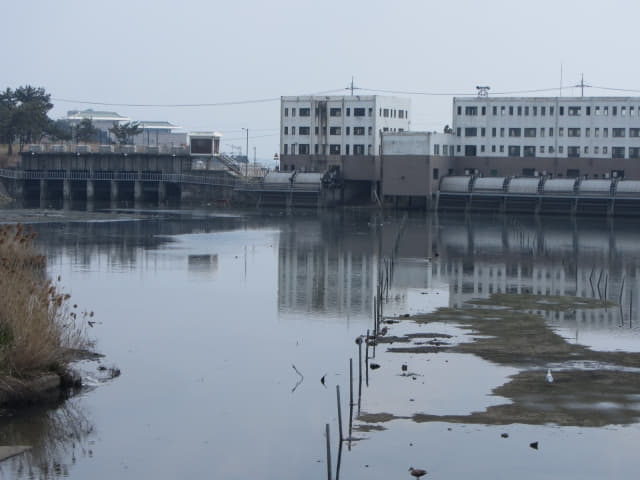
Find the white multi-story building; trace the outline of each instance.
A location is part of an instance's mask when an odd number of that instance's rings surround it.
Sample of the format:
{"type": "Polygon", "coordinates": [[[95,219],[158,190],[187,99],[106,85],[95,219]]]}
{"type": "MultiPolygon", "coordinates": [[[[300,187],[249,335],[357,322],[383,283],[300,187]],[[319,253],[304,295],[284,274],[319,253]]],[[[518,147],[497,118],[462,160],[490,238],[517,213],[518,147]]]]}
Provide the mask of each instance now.
{"type": "Polygon", "coordinates": [[[353,95],[351,96],[287,96],[281,98],[281,116],[280,147],[281,156],[327,155],[332,156],[373,156],[379,154],[380,142],[380,132],[399,132],[409,130],[410,124],[410,100],[406,98],[381,96],[369,96],[353,95]]]}
{"type": "Polygon", "coordinates": [[[457,138],[455,155],[468,157],[551,158],[640,159],[640,97],[555,97],[533,98],[522,97],[500,98],[488,97],[462,98],[456,97],[453,101],[453,131],[457,138]]]}

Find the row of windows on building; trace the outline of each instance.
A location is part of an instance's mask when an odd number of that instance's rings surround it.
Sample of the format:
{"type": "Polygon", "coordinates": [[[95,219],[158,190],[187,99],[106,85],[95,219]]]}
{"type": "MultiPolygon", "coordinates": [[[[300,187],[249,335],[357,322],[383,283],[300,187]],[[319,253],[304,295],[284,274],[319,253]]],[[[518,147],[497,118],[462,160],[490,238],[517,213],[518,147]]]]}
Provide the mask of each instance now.
{"type": "MultiPolygon", "coordinates": [[[[344,147],[344,155],[373,155],[373,144],[355,144],[351,145],[347,144],[344,147]]],[[[313,144],[313,154],[322,154],[339,155],[343,154],[342,149],[340,144],[313,144]]],[[[283,154],[300,155],[307,155],[311,154],[310,144],[299,143],[299,144],[283,145],[283,154]]]]}
{"type": "MultiPolygon", "coordinates": [[[[379,108],[378,116],[385,118],[389,118],[408,119],[408,110],[401,109],[379,108]]],[[[356,117],[373,116],[373,107],[363,108],[365,107],[345,107],[345,116],[350,117],[353,109],[353,116],[356,117]]],[[[291,117],[296,117],[297,114],[301,117],[310,117],[311,113],[311,108],[307,107],[292,108],[286,107],[284,109],[284,116],[288,118],[291,111],[291,117]]],[[[341,117],[343,113],[342,107],[329,107],[329,115],[332,117],[341,117]]],[[[315,111],[315,115],[318,116],[322,110],[316,107],[315,111]]]]}
{"type": "MultiPolygon", "coordinates": [[[[565,113],[569,116],[591,116],[592,114],[596,116],[619,116],[640,116],[640,106],[623,106],[566,106],[558,106],[558,114],[563,117],[565,113]]],[[[544,116],[548,115],[553,116],[555,113],[555,106],[519,105],[496,105],[491,107],[491,112],[493,116],[503,116],[507,115],[512,116],[544,116]]],[[[459,105],[456,110],[458,115],[475,116],[487,114],[488,106],[467,106],[463,107],[459,105]]]]}
{"type": "MultiPolygon", "coordinates": [[[[594,128],[590,127],[581,128],[575,127],[557,127],[557,135],[561,137],[565,136],[565,129],[567,137],[592,137],[609,137],[609,132],[611,129],[611,137],[616,138],[622,138],[627,136],[633,138],[640,138],[640,128],[602,128],[598,127],[594,128]]],[[[517,127],[508,128],[502,127],[491,127],[491,137],[504,137],[506,133],[508,137],[525,137],[529,138],[536,137],[554,137],[554,127],[527,127],[523,128],[517,127]]],[[[456,132],[457,136],[462,136],[463,132],[465,137],[485,137],[488,129],[483,127],[479,128],[475,127],[457,127],[456,132]]]]}
{"type": "MultiPolygon", "coordinates": [[[[625,158],[627,151],[627,147],[615,146],[610,148],[607,146],[595,146],[591,147],[587,146],[567,146],[566,151],[567,157],[578,157],[592,154],[610,156],[613,158],[625,158]]],[[[507,150],[508,156],[513,157],[534,157],[538,154],[555,154],[556,152],[554,145],[546,146],[530,146],[508,145],[507,150]]],[[[479,154],[487,153],[485,145],[464,145],[464,156],[476,156],[479,154]]],[[[629,158],[640,158],[640,147],[629,147],[628,152],[629,158]]],[[[491,153],[505,153],[505,145],[491,145],[491,153]]],[[[557,154],[561,155],[565,154],[565,146],[557,146],[557,154]]],[[[462,146],[456,145],[456,153],[462,153],[462,146]]],[[[452,145],[449,151],[453,154],[452,145]]],[[[436,144],[434,147],[434,154],[437,154],[435,150],[436,144]]],[[[447,156],[446,150],[442,153],[447,156]]]]}
{"type": "MultiPolygon", "coordinates": [[[[298,135],[310,135],[310,127],[306,126],[299,126],[297,131],[295,126],[284,126],[283,129],[283,134],[288,136],[290,131],[292,135],[296,135],[296,131],[298,135]]],[[[352,130],[354,136],[361,136],[365,135],[365,127],[350,127],[348,126],[343,128],[346,136],[351,135],[352,130]]],[[[342,135],[342,127],[334,127],[336,126],[328,128],[329,135],[336,136],[342,135]]],[[[396,132],[396,131],[401,132],[405,130],[401,128],[390,128],[386,127],[381,130],[385,132],[391,131],[396,132]]],[[[366,130],[366,134],[370,136],[373,135],[373,127],[369,126],[366,130]]],[[[314,129],[314,133],[317,137],[320,133],[320,129],[317,125],[314,129]]],[[[327,133],[327,127],[323,127],[322,132],[325,136],[327,133]]]]}

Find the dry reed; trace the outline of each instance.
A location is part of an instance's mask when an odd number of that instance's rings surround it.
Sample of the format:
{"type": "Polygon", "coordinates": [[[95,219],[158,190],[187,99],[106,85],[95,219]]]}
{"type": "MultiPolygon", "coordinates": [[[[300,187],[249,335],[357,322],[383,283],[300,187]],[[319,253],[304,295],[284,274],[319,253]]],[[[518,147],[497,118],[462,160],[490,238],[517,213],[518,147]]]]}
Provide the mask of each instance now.
{"type": "Polygon", "coordinates": [[[85,328],[87,317],[93,313],[77,313],[75,306],[69,307],[69,295],[60,291],[59,281],[55,284],[46,276],[46,258],[38,252],[33,244],[36,234],[28,227],[20,224],[0,227],[0,375],[22,378],[28,378],[46,371],[63,372],[71,359],[69,352],[85,349],[89,346],[85,328]]]}

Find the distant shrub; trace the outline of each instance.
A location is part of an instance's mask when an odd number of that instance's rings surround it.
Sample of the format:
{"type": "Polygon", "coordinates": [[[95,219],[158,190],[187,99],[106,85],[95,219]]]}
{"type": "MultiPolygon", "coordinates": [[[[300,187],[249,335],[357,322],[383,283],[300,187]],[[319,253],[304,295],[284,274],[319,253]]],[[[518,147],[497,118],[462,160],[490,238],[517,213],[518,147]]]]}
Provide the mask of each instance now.
{"type": "Polygon", "coordinates": [[[69,307],[69,295],[61,292],[59,287],[46,276],[46,258],[37,251],[33,244],[36,234],[29,228],[24,228],[22,224],[0,227],[0,375],[24,378],[46,371],[63,371],[72,358],[70,352],[86,349],[89,345],[85,328],[85,317],[93,314],[78,314],[75,310],[77,306],[69,307]]]}

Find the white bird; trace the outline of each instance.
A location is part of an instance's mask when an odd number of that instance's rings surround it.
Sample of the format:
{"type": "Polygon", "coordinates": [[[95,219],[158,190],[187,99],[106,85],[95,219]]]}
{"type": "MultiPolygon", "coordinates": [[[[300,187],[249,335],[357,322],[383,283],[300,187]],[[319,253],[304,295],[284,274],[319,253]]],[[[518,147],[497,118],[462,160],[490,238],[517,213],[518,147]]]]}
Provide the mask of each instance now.
{"type": "Polygon", "coordinates": [[[546,381],[549,383],[553,383],[554,380],[550,369],[548,369],[546,376],[546,381]]]}

